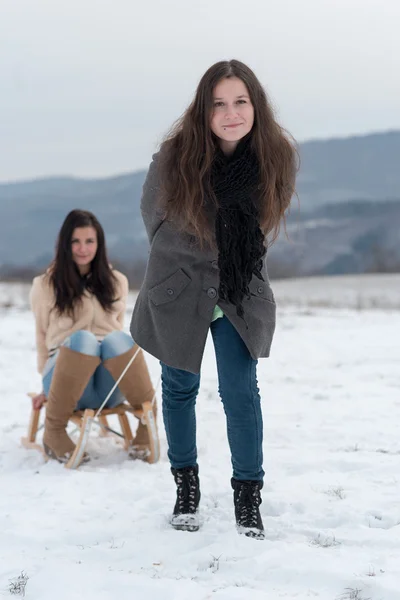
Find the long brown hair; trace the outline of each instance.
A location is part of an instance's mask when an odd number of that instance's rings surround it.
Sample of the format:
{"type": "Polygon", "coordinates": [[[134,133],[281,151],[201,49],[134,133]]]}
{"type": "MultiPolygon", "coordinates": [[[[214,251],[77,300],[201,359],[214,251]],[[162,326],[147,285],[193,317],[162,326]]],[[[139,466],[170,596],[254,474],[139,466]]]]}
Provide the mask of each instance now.
{"type": "Polygon", "coordinates": [[[239,60],[219,61],[209,68],[200,80],[194,99],[183,115],[174,125],[162,143],[160,155],[161,199],[164,206],[165,217],[181,224],[182,229],[191,230],[202,243],[206,241],[213,246],[213,236],[204,207],[204,198],[208,193],[211,197],[209,185],[210,170],[216,149],[217,139],[210,127],[210,121],[213,108],[213,89],[223,78],[238,77],[246,85],[254,110],[254,123],[250,133],[252,150],[256,153],[260,166],[259,203],[260,226],[264,234],[269,236],[271,244],[279,234],[280,226],[295,190],[295,177],[297,169],[297,153],[294,141],[276,121],[272,107],[262,86],[251,69],[239,60]]]}
{"type": "Polygon", "coordinates": [[[94,294],[104,309],[110,311],[115,300],[116,288],[116,279],[108,262],[105,240],[104,230],[94,214],[88,211],[75,209],[67,215],[62,225],[57,238],[55,257],[49,268],[49,280],[54,289],[55,297],[55,307],[60,314],[65,313],[73,314],[74,305],[80,301],[85,289],[94,294]],[[85,278],[81,275],[77,266],[73,260],[71,243],[74,229],[93,226],[97,235],[97,252],[92,262],[89,276],[85,278]]]}

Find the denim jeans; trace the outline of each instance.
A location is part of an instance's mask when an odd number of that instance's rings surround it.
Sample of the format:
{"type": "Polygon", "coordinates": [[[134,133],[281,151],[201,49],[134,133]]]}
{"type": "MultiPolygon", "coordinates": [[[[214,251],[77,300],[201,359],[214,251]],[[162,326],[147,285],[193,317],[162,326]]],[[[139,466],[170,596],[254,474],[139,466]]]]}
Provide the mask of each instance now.
{"type": "MultiPolygon", "coordinates": [[[[84,330],[75,332],[64,341],[63,345],[77,352],[94,356],[99,356],[102,361],[109,359],[124,353],[134,346],[134,342],[129,334],[116,330],[106,336],[102,341],[98,341],[92,333],[84,330]]],[[[100,363],[90,380],[83,393],[77,405],[76,410],[83,410],[87,408],[95,409],[99,408],[114,385],[115,382],[109,371],[100,363]]],[[[43,391],[47,397],[50,387],[58,354],[58,350],[54,355],[49,358],[45,365],[42,377],[43,379],[43,391]]],[[[108,408],[114,407],[120,404],[124,401],[124,397],[117,387],[106,404],[108,408]]]]}
{"type": "MultiPolygon", "coordinates": [[[[262,446],[263,436],[262,414],[256,373],[257,361],[252,358],[246,346],[230,321],[224,316],[211,323],[210,327],[215,350],[219,383],[219,392],[226,416],[228,441],[230,446],[233,473],[233,477],[240,480],[262,480],[264,475],[262,446]]],[[[200,375],[174,368],[162,363],[162,385],[163,415],[168,444],[168,456],[172,467],[179,468],[197,465],[195,404],[200,382],[200,375]]]]}

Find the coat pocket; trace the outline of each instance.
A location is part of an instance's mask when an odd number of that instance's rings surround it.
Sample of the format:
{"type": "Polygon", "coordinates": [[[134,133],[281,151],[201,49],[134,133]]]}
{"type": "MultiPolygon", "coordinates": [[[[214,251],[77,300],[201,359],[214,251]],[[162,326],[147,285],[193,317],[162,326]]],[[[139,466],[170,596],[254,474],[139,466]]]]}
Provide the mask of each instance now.
{"type": "Polygon", "coordinates": [[[255,277],[250,283],[249,287],[251,295],[252,296],[260,298],[272,303],[275,304],[275,300],[274,295],[270,287],[267,282],[261,280],[255,277]]]}
{"type": "Polygon", "coordinates": [[[173,301],[178,297],[191,281],[190,277],[180,268],[176,272],[163,282],[153,287],[148,291],[148,295],[151,301],[157,306],[173,301]]]}

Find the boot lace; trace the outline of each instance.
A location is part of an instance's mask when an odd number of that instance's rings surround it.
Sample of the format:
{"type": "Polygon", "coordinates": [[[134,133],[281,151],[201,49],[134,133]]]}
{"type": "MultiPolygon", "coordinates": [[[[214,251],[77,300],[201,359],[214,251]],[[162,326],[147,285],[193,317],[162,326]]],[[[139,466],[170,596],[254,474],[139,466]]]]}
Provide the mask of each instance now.
{"type": "Polygon", "coordinates": [[[196,474],[193,469],[180,469],[176,471],[175,478],[177,489],[177,501],[176,506],[178,514],[186,514],[195,513],[197,509],[197,489],[198,487],[196,474]]]}
{"type": "Polygon", "coordinates": [[[237,515],[237,519],[240,525],[244,527],[254,528],[259,526],[259,517],[260,519],[259,507],[261,503],[261,499],[260,490],[257,484],[251,483],[242,483],[237,490],[237,503],[236,507],[237,515]]]}

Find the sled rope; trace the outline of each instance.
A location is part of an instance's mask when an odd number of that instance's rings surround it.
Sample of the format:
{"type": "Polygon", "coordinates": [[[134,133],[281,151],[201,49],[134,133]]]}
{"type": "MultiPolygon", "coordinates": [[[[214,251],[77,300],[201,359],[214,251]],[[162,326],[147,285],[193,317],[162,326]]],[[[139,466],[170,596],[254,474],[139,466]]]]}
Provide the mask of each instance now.
{"type": "Polygon", "coordinates": [[[97,411],[94,418],[97,418],[100,414],[102,410],[113,393],[118,386],[120,382],[131,365],[135,359],[140,350],[139,346],[136,351],[129,361],[127,365],[114,385],[97,411]]]}
{"type": "MultiPolygon", "coordinates": [[[[141,349],[139,346],[135,353],[131,358],[123,371],[118,379],[97,411],[94,418],[98,418],[99,415],[109,399],[119,384],[141,349]]],[[[154,393],[151,403],[153,407],[156,397],[157,390],[161,379],[161,375],[160,375],[157,382],[154,393]]]]}

